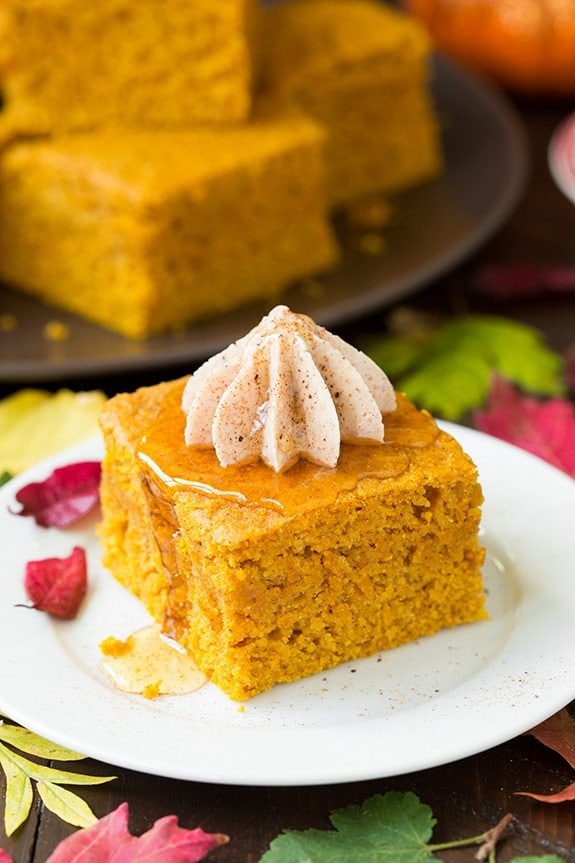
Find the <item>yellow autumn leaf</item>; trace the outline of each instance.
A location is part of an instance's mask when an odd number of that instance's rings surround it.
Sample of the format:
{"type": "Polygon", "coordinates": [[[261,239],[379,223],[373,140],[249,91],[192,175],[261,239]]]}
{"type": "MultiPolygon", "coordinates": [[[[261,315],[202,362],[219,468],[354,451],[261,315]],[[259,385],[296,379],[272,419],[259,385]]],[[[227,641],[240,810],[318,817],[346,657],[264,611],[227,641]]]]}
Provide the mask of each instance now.
{"type": "Polygon", "coordinates": [[[61,770],[56,768],[49,767],[33,762],[10,750],[0,744],[0,749],[6,757],[27,774],[32,779],[39,781],[47,781],[55,783],[71,784],[76,785],[91,785],[102,784],[117,778],[113,776],[96,776],[61,770]]]}
{"type": "Polygon", "coordinates": [[[0,471],[8,471],[13,474],[17,473],[60,450],[89,438],[98,432],[97,419],[106,400],[105,394],[97,390],[75,393],[64,388],[53,394],[42,390],[32,389],[23,389],[0,401],[0,471]]]}
{"type": "Polygon", "coordinates": [[[0,751],[0,764],[6,776],[6,787],[4,820],[6,836],[12,835],[16,830],[27,818],[30,812],[33,799],[33,793],[31,781],[27,775],[0,751]]]}
{"type": "Polygon", "coordinates": [[[45,739],[23,727],[19,726],[0,723],[0,739],[30,754],[47,759],[62,761],[72,761],[83,760],[87,757],[45,739]]]}
{"type": "Polygon", "coordinates": [[[79,827],[88,827],[95,824],[98,820],[86,802],[73,792],[47,781],[39,781],[37,787],[40,797],[48,809],[69,824],[79,827]]]}

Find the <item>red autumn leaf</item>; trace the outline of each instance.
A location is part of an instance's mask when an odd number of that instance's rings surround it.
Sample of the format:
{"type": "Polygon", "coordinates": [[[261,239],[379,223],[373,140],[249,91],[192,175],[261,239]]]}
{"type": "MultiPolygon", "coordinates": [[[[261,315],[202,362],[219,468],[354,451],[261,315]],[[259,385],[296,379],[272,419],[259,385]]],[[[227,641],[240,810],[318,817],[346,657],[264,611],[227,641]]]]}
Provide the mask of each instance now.
{"type": "Polygon", "coordinates": [[[92,826],[81,830],[64,840],[48,859],[46,863],[194,863],[203,859],[211,850],[228,841],[228,837],[220,834],[207,834],[200,828],[190,830],[178,827],[177,816],[167,816],[155,822],[151,829],[138,838],[128,832],[128,803],[122,803],[118,808],[92,826]]]}
{"type": "Polygon", "coordinates": [[[511,383],[496,375],[493,382],[486,409],[475,413],[475,423],[478,429],[514,444],[542,458],[575,478],[575,407],[565,399],[555,398],[544,401],[531,397],[523,396],[511,383]]]}
{"type": "MultiPolygon", "coordinates": [[[[541,743],[563,757],[571,767],[575,768],[575,721],[567,709],[563,709],[535,727],[529,730],[526,734],[533,736],[541,743]]],[[[529,792],[516,792],[516,794],[529,797],[541,802],[557,803],[575,800],[575,783],[572,783],[560,792],[546,795],[529,792]]]]}
{"type": "Polygon", "coordinates": [[[563,709],[535,727],[525,733],[532,736],[540,742],[562,756],[571,765],[575,769],[575,721],[567,709],[563,709]]]}
{"type": "Polygon", "coordinates": [[[74,619],[87,590],[87,572],[85,552],[81,547],[75,547],[68,558],[47,558],[42,560],[30,561],[26,564],[24,586],[34,608],[64,619],[74,619]]]}
{"type": "Polygon", "coordinates": [[[19,490],[16,494],[16,500],[22,505],[22,509],[14,514],[22,516],[33,516],[39,526],[64,528],[72,525],[93,509],[98,503],[101,472],[100,461],[86,461],[71,464],[54,470],[52,474],[43,481],[30,483],[19,490]]]}
{"type": "Polygon", "coordinates": [[[548,290],[560,293],[575,292],[575,267],[556,265],[552,266],[516,265],[502,265],[489,266],[480,270],[476,278],[476,283],[480,290],[498,299],[511,299],[518,297],[536,295],[548,290]]]}
{"type": "Polygon", "coordinates": [[[12,858],[5,850],[1,849],[0,850],[0,863],[13,863],[13,859],[12,858]]]}
{"type": "Polygon", "coordinates": [[[530,797],[540,802],[549,803],[560,803],[575,800],[575,783],[572,783],[560,792],[553,794],[546,795],[527,792],[515,792],[517,795],[530,797]]]}

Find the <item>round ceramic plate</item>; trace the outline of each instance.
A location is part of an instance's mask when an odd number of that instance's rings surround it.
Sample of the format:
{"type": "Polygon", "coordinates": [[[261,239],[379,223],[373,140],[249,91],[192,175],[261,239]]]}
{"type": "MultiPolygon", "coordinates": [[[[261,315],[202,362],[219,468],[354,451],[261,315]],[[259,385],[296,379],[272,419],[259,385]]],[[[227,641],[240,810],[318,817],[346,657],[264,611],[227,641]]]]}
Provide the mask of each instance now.
{"type": "Polygon", "coordinates": [[[44,477],[58,464],[101,456],[101,444],[96,440],[67,451],[15,479],[0,492],[0,532],[4,538],[0,600],[0,709],[13,719],[52,740],[109,763],[164,776],[216,783],[282,785],[346,782],[400,774],[449,762],[491,747],[525,731],[567,704],[575,695],[575,654],[572,647],[575,600],[573,585],[575,482],[540,460],[495,439],[467,429],[444,424],[477,462],[486,497],[482,534],[488,552],[485,573],[490,621],[456,628],[292,684],[278,686],[246,703],[243,711],[211,684],[187,695],[160,697],[152,701],[116,690],[100,670],[99,643],[110,634],[124,638],[150,621],[138,602],[115,583],[102,566],[93,523],[76,530],[47,530],[9,513],[17,487],[44,477]],[[46,614],[17,606],[24,601],[23,576],[25,560],[67,555],[76,543],[87,548],[91,587],[79,615],[73,622],[56,622],[46,614]]]}
{"type": "MultiPolygon", "coordinates": [[[[318,322],[328,327],[345,322],[414,292],[465,258],[490,236],[509,214],[525,185],[527,152],[522,126],[505,98],[489,86],[440,57],[435,64],[434,95],[443,129],[445,170],[438,179],[410,191],[398,198],[396,210],[402,215],[386,233],[387,251],[382,255],[369,258],[350,249],[343,231],[344,258],[340,269],[322,281],[322,289],[311,297],[309,290],[296,285],[282,295],[282,300],[296,311],[309,314],[318,322]]],[[[253,327],[270,308],[260,305],[248,307],[189,328],[183,333],[156,337],[136,343],[74,316],[47,307],[16,292],[0,287],[0,312],[12,313],[20,323],[15,331],[0,333],[0,381],[46,380],[166,366],[187,362],[194,364],[228,345],[253,327]],[[70,336],[67,341],[51,342],[43,336],[45,324],[56,319],[68,325],[70,336]]]]}

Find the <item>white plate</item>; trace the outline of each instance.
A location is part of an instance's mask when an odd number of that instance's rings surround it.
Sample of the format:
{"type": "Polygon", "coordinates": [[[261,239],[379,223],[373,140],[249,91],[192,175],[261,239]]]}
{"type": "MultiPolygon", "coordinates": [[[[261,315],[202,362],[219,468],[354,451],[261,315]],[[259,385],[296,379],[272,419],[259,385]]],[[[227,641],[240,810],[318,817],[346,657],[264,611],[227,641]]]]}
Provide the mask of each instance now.
{"type": "Polygon", "coordinates": [[[69,450],[18,477],[0,492],[0,534],[3,538],[0,590],[0,707],[7,715],[48,738],[111,764],[170,777],[218,783],[274,785],[333,783],[396,775],[449,762],[497,745],[543,720],[575,697],[575,656],[572,625],[575,618],[575,482],[544,462],[498,440],[467,429],[445,424],[478,463],[485,492],[484,538],[489,552],[485,572],[491,621],[460,627],[290,685],[283,685],[248,702],[243,712],[211,684],[189,695],[148,700],[116,691],[99,670],[99,642],[111,633],[122,638],[148,622],[146,612],[102,569],[93,523],[80,530],[47,530],[7,512],[17,488],[30,480],[44,478],[54,466],[83,458],[98,458],[102,448],[97,440],[69,450]],[[88,550],[91,588],[80,615],[74,622],[55,622],[43,613],[15,606],[25,600],[22,582],[25,560],[67,554],[76,543],[88,550]]]}
{"type": "Polygon", "coordinates": [[[548,161],[551,174],[557,185],[568,199],[575,203],[575,113],[568,116],[556,129],[550,141],[548,149],[548,161]]]}

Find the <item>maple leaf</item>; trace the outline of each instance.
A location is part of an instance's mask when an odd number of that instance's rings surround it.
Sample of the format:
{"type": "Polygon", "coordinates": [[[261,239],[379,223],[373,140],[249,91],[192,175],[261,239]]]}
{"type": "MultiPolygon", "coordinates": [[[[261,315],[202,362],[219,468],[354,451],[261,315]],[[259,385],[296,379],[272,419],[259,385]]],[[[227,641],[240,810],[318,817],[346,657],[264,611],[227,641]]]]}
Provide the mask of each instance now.
{"type": "Polygon", "coordinates": [[[203,859],[212,850],[228,841],[228,837],[221,834],[209,834],[198,828],[191,830],[179,827],[176,816],[167,816],[156,821],[150,830],[138,838],[128,832],[129,807],[127,803],[123,803],[93,826],[79,831],[61,842],[46,863],[110,863],[194,863],[203,859]]]}
{"type": "Polygon", "coordinates": [[[557,398],[544,401],[523,395],[507,381],[495,375],[486,409],[475,414],[475,423],[478,429],[514,444],[545,460],[575,478],[575,408],[570,402],[557,398]]]}
{"type": "Polygon", "coordinates": [[[571,767],[575,768],[575,721],[567,709],[563,709],[552,716],[548,719],[526,732],[526,734],[533,736],[541,743],[557,752],[569,763],[571,767]]]}
{"type": "Polygon", "coordinates": [[[97,461],[86,461],[66,465],[56,469],[43,481],[30,483],[20,489],[15,496],[22,509],[13,513],[20,516],[32,516],[39,526],[64,528],[74,524],[95,508],[99,500],[99,487],[101,475],[101,464],[97,461]]]}
{"type": "MultiPolygon", "coordinates": [[[[571,767],[575,768],[575,721],[567,709],[563,709],[548,719],[531,729],[525,733],[534,737],[540,742],[563,757],[571,767]]],[[[515,793],[522,796],[528,796],[541,802],[552,803],[557,803],[575,800],[575,782],[559,792],[551,794],[539,794],[521,791],[515,793]]]]}
{"type": "Polygon", "coordinates": [[[560,293],[575,292],[575,267],[556,265],[547,265],[539,266],[533,265],[515,264],[507,265],[503,264],[485,267],[479,271],[474,281],[478,288],[489,295],[498,299],[511,299],[518,297],[536,295],[545,291],[552,291],[560,293]]]}
{"type": "Polygon", "coordinates": [[[26,562],[24,583],[27,594],[33,603],[32,607],[63,619],[72,619],[76,616],[87,589],[87,571],[85,551],[80,547],[75,547],[67,558],[49,558],[26,562]]]}
{"type": "Polygon", "coordinates": [[[395,386],[421,407],[440,417],[451,420],[458,420],[468,412],[481,406],[489,393],[493,371],[498,372],[530,392],[549,396],[563,394],[565,386],[562,378],[563,362],[560,356],[546,347],[537,331],[521,323],[496,316],[471,314],[459,316],[439,326],[393,336],[364,347],[370,355],[394,381],[395,386]]]}
{"type": "Polygon", "coordinates": [[[540,802],[551,803],[560,803],[575,800],[575,783],[572,783],[561,791],[556,793],[548,794],[539,794],[532,792],[514,792],[520,796],[527,796],[540,802]]]}

